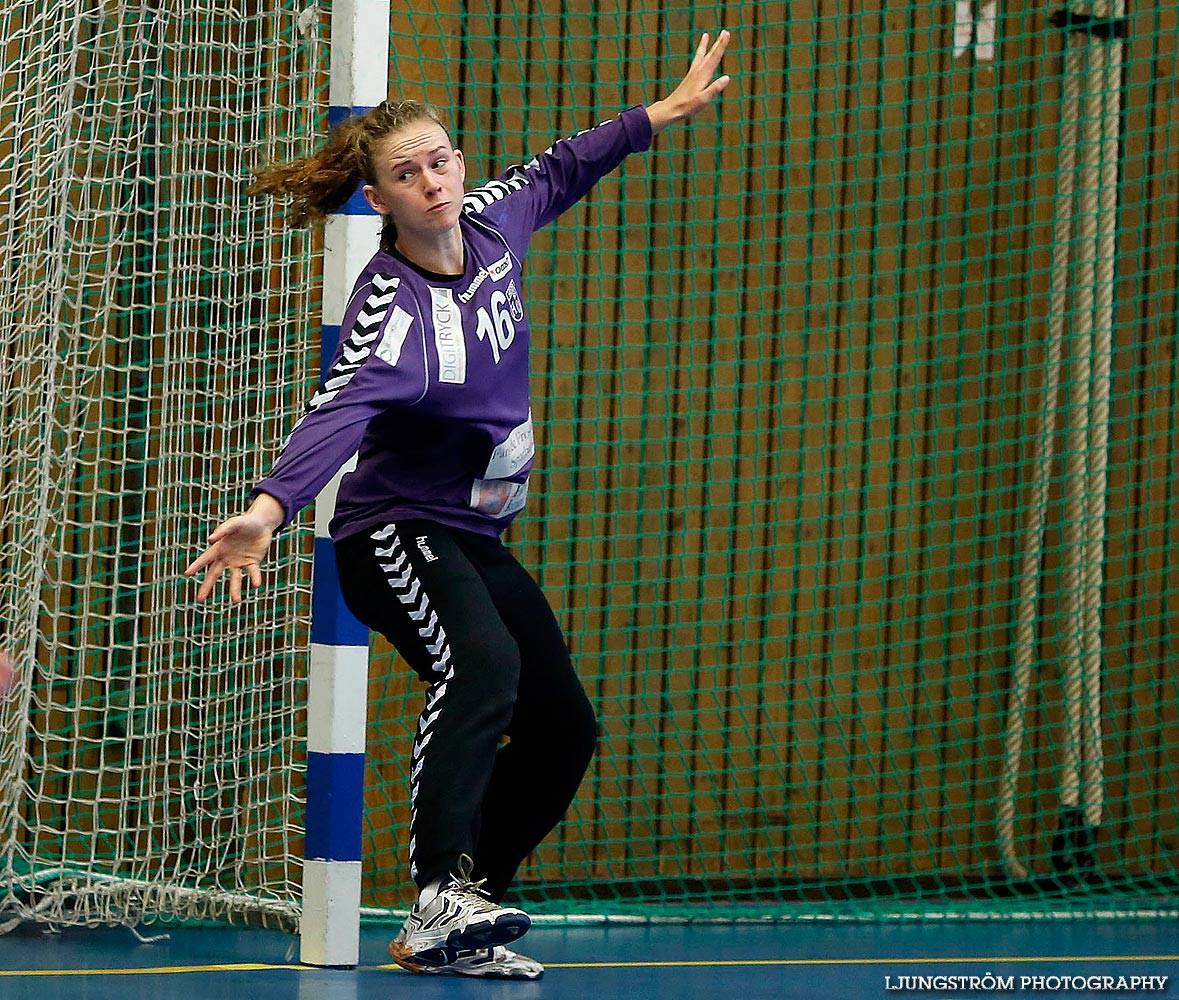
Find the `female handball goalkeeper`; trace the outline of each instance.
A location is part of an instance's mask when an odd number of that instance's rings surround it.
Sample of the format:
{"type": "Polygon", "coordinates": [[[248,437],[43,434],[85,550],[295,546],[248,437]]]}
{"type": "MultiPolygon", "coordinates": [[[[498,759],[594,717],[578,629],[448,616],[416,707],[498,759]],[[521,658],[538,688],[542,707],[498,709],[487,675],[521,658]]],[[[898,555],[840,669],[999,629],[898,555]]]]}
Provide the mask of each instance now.
{"type": "Polygon", "coordinates": [[[524,506],[534,453],[529,390],[529,329],[522,294],[522,267],[532,234],[565,212],[631,153],[642,151],[669,125],[690,119],[724,90],[731,78],[716,75],[731,36],[723,30],[713,44],[702,35],[687,75],[669,96],[558,142],[526,164],[481,187],[464,192],[465,162],[434,109],[415,102],[387,103],[338,125],[325,147],[303,160],[262,168],[250,193],[291,196],[292,223],[319,223],[362,185],[363,195],[384,221],[379,248],[356,281],[330,367],[268,475],[253,488],[249,510],[220,524],[184,575],[204,574],[197,597],[205,601],[228,570],[231,601],[241,601],[243,578],[260,587],[260,567],[274,534],[310,502],[355,452],[358,465],[342,479],[331,527],[343,597],[358,620],[385,636],[428,687],[412,751],[409,861],[421,896],[389,951],[399,964],[412,971],[523,979],[539,978],[543,966],[504,947],[529,928],[526,913],[500,903],[521,862],[558,823],[575,795],[597,743],[596,718],[572,666],[561,630],[540,588],[501,542],[501,534],[524,506]]]}

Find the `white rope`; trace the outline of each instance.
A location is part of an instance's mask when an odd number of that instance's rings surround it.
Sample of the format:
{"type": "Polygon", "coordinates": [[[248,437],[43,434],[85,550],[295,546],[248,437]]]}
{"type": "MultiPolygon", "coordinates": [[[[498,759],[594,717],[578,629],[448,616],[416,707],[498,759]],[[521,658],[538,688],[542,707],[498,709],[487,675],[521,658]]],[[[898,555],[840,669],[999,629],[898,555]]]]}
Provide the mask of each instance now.
{"type": "MultiPolygon", "coordinates": [[[[1083,267],[1077,274],[1076,334],[1077,354],[1073,368],[1073,417],[1069,438],[1070,460],[1079,451],[1083,459],[1072,463],[1065,483],[1070,495],[1066,548],[1069,564],[1064,585],[1080,599],[1070,603],[1070,627],[1078,642],[1067,647],[1065,700],[1068,713],[1067,767],[1062,782],[1062,803],[1071,808],[1083,805],[1085,826],[1096,829],[1102,818],[1104,760],[1101,719],[1102,624],[1101,619],[1109,434],[1110,390],[1117,199],[1117,132],[1120,115],[1120,42],[1090,39],[1081,173],[1079,258],[1083,267]]],[[[1110,16],[1108,0],[1094,4],[1094,17],[1110,16]]]]}
{"type": "Polygon", "coordinates": [[[1036,648],[1036,624],[1041,560],[1056,421],[1068,291],[1080,99],[1080,84],[1083,54],[1079,46],[1069,44],[1065,53],[1064,94],[1060,131],[1057,193],[1054,210],[1053,261],[1042,403],[1035,441],[1034,477],[1025,519],[1024,541],[1018,589],[1019,597],[1015,634],[1014,665],[1005,734],[1003,766],[996,809],[996,832],[1003,865],[1011,878],[1026,879],[1028,871],[1016,856],[1014,828],[1015,802],[1026,724],[1026,714],[1036,648]]]}
{"type": "MultiPolygon", "coordinates": [[[[1117,159],[1121,104],[1122,42],[1091,37],[1066,47],[1059,163],[1059,184],[1055,206],[1053,267],[1043,403],[1037,435],[1035,477],[1025,524],[1025,542],[1020,575],[1013,676],[1004,743],[1004,764],[996,811],[997,833],[1003,865],[1011,878],[1026,879],[1028,871],[1016,856],[1014,831],[1015,801],[1035,654],[1035,629],[1045,517],[1059,389],[1068,286],[1075,288],[1067,434],[1061,639],[1065,712],[1065,735],[1060,783],[1061,806],[1084,810],[1084,824],[1095,829],[1101,822],[1104,792],[1101,699],[1101,619],[1109,434],[1118,169],[1117,159]],[[1075,201],[1078,226],[1075,272],[1069,282],[1075,201]],[[1087,67],[1082,140],[1078,143],[1081,79],[1087,67]],[[1080,190],[1076,189],[1077,147],[1081,149],[1080,190]]],[[[1124,0],[1096,0],[1093,17],[1124,17],[1124,0]]]]}
{"type": "MultiPolygon", "coordinates": [[[[1083,744],[1083,801],[1086,825],[1096,829],[1102,818],[1104,793],[1101,694],[1102,655],[1101,622],[1110,412],[1110,392],[1113,340],[1119,132],[1122,109],[1121,88],[1124,50],[1122,40],[1112,39],[1098,47],[1100,72],[1091,73],[1091,82],[1097,84],[1099,95],[1100,140],[1091,147],[1098,164],[1099,183],[1097,213],[1096,277],[1095,284],[1093,398],[1090,410],[1089,443],[1090,460],[1086,517],[1089,526],[1085,567],[1085,593],[1086,597],[1083,744]]],[[[1125,0],[1114,0],[1112,11],[1107,0],[1097,0],[1094,16],[1121,18],[1125,16],[1125,0]]]]}
{"type": "Polygon", "coordinates": [[[1088,557],[1093,526],[1089,519],[1091,413],[1094,354],[1094,316],[1097,272],[1097,219],[1101,178],[1099,161],[1103,110],[1104,42],[1090,37],[1086,42],[1087,62],[1081,147],[1072,332],[1065,490],[1065,511],[1062,586],[1062,633],[1065,734],[1060,790],[1061,805],[1074,810],[1080,807],[1081,768],[1084,751],[1085,687],[1085,660],[1091,650],[1091,641],[1085,632],[1090,606],[1088,557]]]}

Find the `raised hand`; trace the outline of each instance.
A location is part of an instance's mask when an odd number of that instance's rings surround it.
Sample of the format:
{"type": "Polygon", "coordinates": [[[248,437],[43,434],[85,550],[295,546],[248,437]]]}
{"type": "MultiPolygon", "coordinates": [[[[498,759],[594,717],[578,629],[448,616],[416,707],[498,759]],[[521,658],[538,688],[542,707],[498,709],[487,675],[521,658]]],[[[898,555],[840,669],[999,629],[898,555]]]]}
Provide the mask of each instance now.
{"type": "Polygon", "coordinates": [[[667,98],[656,102],[647,108],[653,131],[656,134],[669,125],[690,119],[725,89],[731,81],[730,75],[714,77],[731,38],[730,32],[722,30],[710,48],[708,33],[702,35],[689,70],[681,82],[667,98]]]}

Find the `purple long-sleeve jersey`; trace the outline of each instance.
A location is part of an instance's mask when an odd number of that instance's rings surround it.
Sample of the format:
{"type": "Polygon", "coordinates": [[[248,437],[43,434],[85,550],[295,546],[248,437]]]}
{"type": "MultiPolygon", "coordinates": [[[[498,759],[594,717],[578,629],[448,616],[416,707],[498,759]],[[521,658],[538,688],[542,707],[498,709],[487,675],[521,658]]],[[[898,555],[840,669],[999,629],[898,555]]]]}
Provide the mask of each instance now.
{"type": "Polygon", "coordinates": [[[653,134],[645,109],[637,105],[608,122],[558,142],[524,166],[465,194],[460,222],[465,251],[465,273],[456,277],[427,272],[396,253],[378,251],[358,278],[342,323],[341,342],[322,383],[289,437],[273,469],[252,491],[270,494],[284,506],[284,525],[315,497],[351,455],[358,452],[357,468],[342,478],[330,531],[335,539],[400,519],[426,518],[457,528],[498,535],[524,506],[534,450],[529,387],[529,328],[522,296],[522,264],[532,235],[582,198],[596,182],[631,153],[648,149],[653,134]]]}

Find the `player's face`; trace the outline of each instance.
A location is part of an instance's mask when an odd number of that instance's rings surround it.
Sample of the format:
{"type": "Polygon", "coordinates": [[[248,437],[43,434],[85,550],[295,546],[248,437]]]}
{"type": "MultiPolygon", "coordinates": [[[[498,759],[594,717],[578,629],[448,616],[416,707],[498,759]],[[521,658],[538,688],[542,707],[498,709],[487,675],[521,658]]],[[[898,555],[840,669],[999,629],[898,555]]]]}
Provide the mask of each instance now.
{"type": "Polygon", "coordinates": [[[457,227],[462,205],[465,165],[461,152],[452,148],[445,130],[433,121],[423,120],[408,125],[384,137],[377,146],[374,183],[364,186],[363,192],[374,209],[392,220],[399,232],[428,237],[457,227]]]}

